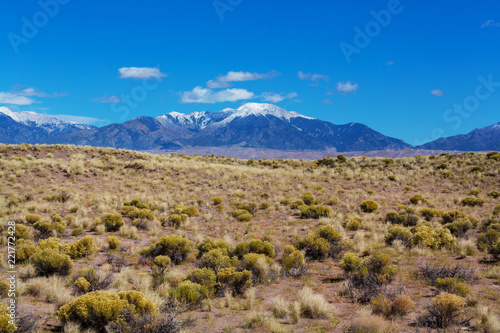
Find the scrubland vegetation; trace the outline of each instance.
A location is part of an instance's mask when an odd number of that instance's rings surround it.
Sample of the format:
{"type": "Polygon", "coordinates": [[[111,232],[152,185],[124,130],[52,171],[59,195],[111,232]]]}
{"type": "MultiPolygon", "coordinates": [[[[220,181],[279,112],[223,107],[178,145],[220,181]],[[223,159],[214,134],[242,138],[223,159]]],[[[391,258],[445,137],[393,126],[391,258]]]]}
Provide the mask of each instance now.
{"type": "MultiPolygon", "coordinates": [[[[0,304],[0,332],[64,331],[70,332],[433,332],[463,328],[478,332],[500,332],[500,153],[449,155],[395,159],[338,157],[319,160],[240,160],[214,156],[152,155],[133,151],[67,146],[0,145],[0,220],[3,272],[5,267],[8,220],[16,222],[19,311],[18,328],[7,323],[7,308],[0,304]]],[[[9,285],[0,281],[0,295],[5,304],[9,285]]]]}

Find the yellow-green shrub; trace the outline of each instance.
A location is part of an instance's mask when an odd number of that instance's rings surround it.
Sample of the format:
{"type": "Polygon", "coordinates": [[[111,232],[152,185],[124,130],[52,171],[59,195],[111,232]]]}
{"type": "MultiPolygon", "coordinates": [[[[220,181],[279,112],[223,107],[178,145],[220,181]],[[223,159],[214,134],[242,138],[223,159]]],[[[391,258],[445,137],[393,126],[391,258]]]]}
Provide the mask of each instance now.
{"type": "Polygon", "coordinates": [[[124,225],[124,222],[121,215],[118,213],[109,213],[111,214],[107,214],[102,218],[102,222],[105,226],[107,231],[116,231],[120,229],[120,227],[124,225]]]}
{"type": "Polygon", "coordinates": [[[293,209],[298,209],[300,207],[305,205],[304,201],[301,199],[300,199],[293,201],[290,205],[290,207],[293,209]]]}
{"type": "Polygon", "coordinates": [[[236,267],[239,262],[237,256],[230,257],[225,248],[216,248],[205,253],[201,256],[200,261],[202,267],[208,268],[217,272],[225,268],[232,267],[236,267]]]}
{"type": "Polygon", "coordinates": [[[342,239],[342,235],[334,226],[330,225],[326,225],[324,226],[320,226],[316,228],[315,233],[317,236],[322,238],[326,240],[331,244],[335,244],[341,241],[342,239]]]}
{"type": "Polygon", "coordinates": [[[79,277],[74,283],[74,284],[78,289],[81,292],[85,292],[89,289],[91,285],[89,281],[88,281],[83,277],[79,277]]]}
{"type": "Polygon", "coordinates": [[[462,205],[465,206],[475,207],[476,206],[483,206],[483,204],[487,201],[483,199],[475,197],[465,197],[461,202],[462,205]]]}
{"type": "Polygon", "coordinates": [[[344,223],[344,225],[347,230],[354,231],[359,230],[361,227],[362,219],[360,218],[354,218],[350,219],[347,219],[344,223]]]}
{"type": "Polygon", "coordinates": [[[476,242],[477,246],[480,251],[487,251],[489,252],[496,244],[500,239],[500,231],[496,230],[495,228],[489,227],[488,227],[486,231],[487,232],[480,233],[478,234],[476,242]]]}
{"type": "MultiPolygon", "coordinates": [[[[0,298],[2,298],[7,297],[10,289],[10,285],[5,279],[1,279],[3,280],[0,280],[0,298]]],[[[2,259],[1,257],[0,259],[2,259]]]]}
{"type": "Polygon", "coordinates": [[[331,253],[331,250],[339,250],[340,243],[342,239],[341,233],[334,227],[330,225],[322,226],[317,228],[311,233],[310,233],[304,238],[298,240],[297,244],[297,248],[304,251],[306,256],[307,257],[314,260],[323,259],[330,255],[334,255],[337,253],[331,253]]]}
{"type": "Polygon", "coordinates": [[[17,224],[16,227],[14,236],[16,237],[16,240],[25,239],[23,240],[28,240],[30,237],[30,231],[29,227],[26,226],[21,224],[17,224]]]}
{"type": "Polygon", "coordinates": [[[282,265],[285,271],[287,272],[291,270],[297,270],[301,268],[305,265],[305,260],[304,256],[299,250],[295,250],[289,254],[285,255],[282,260],[282,265]]]}
{"type": "Polygon", "coordinates": [[[140,315],[158,312],[155,306],[151,300],[147,298],[144,294],[138,291],[131,290],[129,291],[124,291],[118,292],[118,296],[123,300],[127,301],[129,305],[129,311],[136,315],[140,315]]]}
{"type": "Polygon", "coordinates": [[[117,321],[123,312],[130,309],[128,301],[121,298],[114,292],[100,291],[95,291],[81,296],[65,305],[60,308],[57,314],[62,323],[75,322],[79,324],[84,328],[90,328],[102,331],[108,323],[117,321]]]}
{"type": "Polygon", "coordinates": [[[443,214],[442,213],[440,210],[432,208],[422,208],[420,209],[420,213],[425,219],[425,220],[429,221],[434,217],[439,217],[443,214]]]}
{"type": "Polygon", "coordinates": [[[395,240],[399,240],[400,241],[407,246],[411,245],[412,243],[412,238],[413,236],[410,230],[400,225],[394,225],[389,228],[388,234],[385,236],[385,240],[387,244],[392,245],[392,244],[395,240]]]}
{"type": "Polygon", "coordinates": [[[140,199],[133,199],[132,201],[128,202],[124,202],[123,206],[132,206],[141,209],[149,209],[149,206],[146,204],[141,202],[140,199]]]}
{"type": "Polygon", "coordinates": [[[35,246],[33,241],[27,240],[21,240],[17,243],[16,256],[16,260],[19,262],[24,262],[26,261],[37,251],[37,247],[35,246]]]}
{"type": "Polygon", "coordinates": [[[430,225],[420,224],[412,229],[413,235],[412,241],[413,245],[421,245],[432,249],[449,248],[455,248],[457,244],[456,238],[451,234],[450,230],[443,228],[433,229],[430,225]]]}
{"type": "Polygon", "coordinates": [[[366,200],[362,202],[361,202],[359,206],[362,212],[371,213],[376,211],[379,209],[379,205],[376,201],[372,200],[366,200]]]}
{"type": "Polygon", "coordinates": [[[397,266],[393,264],[391,258],[387,255],[380,253],[376,253],[364,259],[361,258],[355,254],[351,253],[345,253],[339,265],[347,274],[358,280],[361,280],[371,276],[380,284],[392,281],[397,272],[397,266]]]}
{"type": "Polygon", "coordinates": [[[236,295],[240,295],[244,293],[247,289],[252,287],[252,273],[247,270],[240,272],[236,272],[235,267],[223,269],[217,273],[217,280],[220,285],[220,289],[225,290],[229,290],[236,295]]]}
{"type": "Polygon", "coordinates": [[[315,205],[317,206],[313,205],[309,206],[305,205],[299,207],[300,211],[300,216],[302,219],[311,218],[318,219],[321,217],[328,217],[333,215],[333,211],[331,207],[327,206],[315,205]]]}
{"type": "Polygon", "coordinates": [[[411,204],[416,205],[420,203],[425,203],[428,201],[421,195],[419,194],[415,194],[417,195],[412,196],[409,200],[411,204]]]}
{"type": "Polygon", "coordinates": [[[387,213],[385,217],[385,221],[394,224],[400,224],[406,226],[412,226],[416,225],[419,219],[418,220],[418,216],[415,215],[414,209],[407,207],[405,207],[404,211],[397,213],[399,212],[392,211],[387,213]]]}
{"type": "Polygon", "coordinates": [[[121,243],[121,242],[118,237],[114,236],[110,236],[108,237],[107,238],[107,242],[110,250],[113,251],[117,250],[120,247],[121,243]]]}
{"type": "Polygon", "coordinates": [[[68,254],[70,255],[72,259],[76,259],[89,256],[97,252],[98,250],[97,246],[93,237],[91,236],[86,236],[81,239],[76,241],[71,244],[68,250],[68,254]]]}
{"type": "Polygon", "coordinates": [[[253,217],[247,210],[243,209],[239,209],[232,211],[232,213],[231,213],[238,221],[243,222],[247,222],[252,220],[253,218],[253,217]]]}
{"type": "Polygon", "coordinates": [[[205,253],[209,252],[209,251],[214,249],[221,248],[226,249],[228,253],[232,253],[234,251],[234,247],[229,243],[223,240],[220,240],[216,241],[210,237],[206,237],[203,241],[199,243],[197,247],[198,249],[198,258],[199,258],[205,253]]]}
{"type": "Polygon", "coordinates": [[[446,291],[446,292],[455,294],[463,297],[467,296],[470,292],[470,290],[467,284],[459,281],[459,279],[450,277],[445,277],[447,278],[438,278],[436,281],[435,286],[439,289],[446,291]]]}
{"type": "Polygon", "coordinates": [[[252,271],[254,274],[258,275],[262,275],[262,271],[263,267],[259,267],[264,263],[268,265],[267,267],[268,267],[274,263],[273,259],[270,258],[263,254],[252,253],[248,253],[243,257],[242,262],[244,269],[252,271]]]}
{"type": "Polygon", "coordinates": [[[179,301],[191,307],[198,305],[200,301],[204,298],[208,296],[208,292],[207,288],[200,285],[187,280],[181,283],[175,288],[174,288],[169,291],[169,295],[179,301]]]}
{"type": "Polygon", "coordinates": [[[178,264],[186,260],[188,256],[194,245],[194,243],[183,237],[179,235],[166,235],[161,238],[158,242],[152,244],[147,248],[143,248],[140,252],[141,254],[146,255],[153,257],[160,255],[165,255],[171,258],[172,262],[178,264]]]}
{"type": "Polygon", "coordinates": [[[193,270],[188,274],[187,278],[192,282],[203,286],[207,289],[209,298],[214,296],[218,286],[216,273],[212,270],[207,268],[202,268],[200,269],[198,268],[193,270]]]}
{"type": "Polygon", "coordinates": [[[200,213],[198,209],[193,205],[189,205],[185,210],[183,213],[187,214],[190,217],[194,217],[199,216],[200,213]]]}
{"type": "Polygon", "coordinates": [[[297,250],[295,246],[288,244],[284,246],[283,251],[283,257],[285,257],[289,255],[295,251],[297,250]]]}
{"type": "Polygon", "coordinates": [[[135,206],[123,206],[122,209],[121,213],[122,215],[130,218],[131,219],[143,219],[152,220],[155,218],[154,214],[150,209],[146,208],[139,208],[135,206]]]}
{"type": "Polygon", "coordinates": [[[186,214],[171,214],[169,217],[169,222],[171,227],[175,228],[179,228],[185,223],[188,221],[188,217],[190,217],[186,214]]]}
{"type": "Polygon", "coordinates": [[[4,304],[0,303],[0,333],[12,333],[16,332],[17,327],[8,322],[12,320],[10,316],[9,317],[10,312],[8,308],[4,304]]]}
{"type": "Polygon", "coordinates": [[[310,192],[305,192],[302,197],[302,201],[303,201],[305,205],[311,205],[315,203],[315,199],[314,195],[310,192]]]}
{"type": "Polygon", "coordinates": [[[27,214],[25,217],[26,222],[30,224],[33,224],[37,222],[42,220],[43,218],[42,216],[34,214],[27,214]]]}
{"type": "Polygon", "coordinates": [[[380,294],[370,300],[373,308],[373,312],[377,314],[381,314],[387,318],[402,317],[409,313],[413,309],[415,305],[413,301],[407,296],[403,295],[399,295],[395,297],[391,300],[384,295],[380,294]]]}
{"type": "Polygon", "coordinates": [[[443,292],[434,298],[430,310],[431,314],[435,317],[438,327],[445,328],[453,324],[455,321],[461,314],[466,304],[463,298],[456,295],[443,292]]]}
{"type": "Polygon", "coordinates": [[[39,249],[43,250],[46,249],[51,249],[59,252],[64,253],[68,252],[69,248],[69,245],[60,241],[60,239],[55,237],[50,237],[42,241],[41,239],[39,242],[39,249]]]}
{"type": "Polygon", "coordinates": [[[469,230],[473,228],[473,225],[469,219],[465,218],[459,218],[453,222],[445,224],[444,228],[448,229],[454,236],[458,237],[463,235],[469,230]]]}
{"type": "Polygon", "coordinates": [[[266,241],[262,241],[258,239],[253,239],[248,242],[248,252],[251,253],[265,254],[267,256],[271,258],[275,258],[275,251],[274,246],[270,243],[266,241]]]}
{"type": "Polygon", "coordinates": [[[161,267],[166,267],[170,266],[171,262],[171,259],[167,256],[162,255],[155,257],[153,261],[156,266],[161,267]]]}
{"type": "Polygon", "coordinates": [[[37,236],[41,238],[44,238],[49,236],[55,231],[61,234],[66,230],[64,224],[63,224],[59,222],[54,222],[47,220],[42,220],[33,224],[33,228],[37,231],[37,236]]]}
{"type": "Polygon", "coordinates": [[[47,248],[32,255],[31,260],[32,264],[36,269],[38,275],[42,275],[46,276],[54,274],[63,275],[68,275],[70,272],[73,265],[71,258],[67,255],[51,249],[47,248]]]}

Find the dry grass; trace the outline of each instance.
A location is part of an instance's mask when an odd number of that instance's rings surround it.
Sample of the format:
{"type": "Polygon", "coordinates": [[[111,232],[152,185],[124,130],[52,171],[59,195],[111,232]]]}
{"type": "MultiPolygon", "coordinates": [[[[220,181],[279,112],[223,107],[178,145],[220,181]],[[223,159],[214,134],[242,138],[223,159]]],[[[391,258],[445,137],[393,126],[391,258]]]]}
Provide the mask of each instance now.
{"type": "Polygon", "coordinates": [[[310,287],[304,287],[298,294],[298,298],[297,300],[299,304],[302,317],[311,318],[329,318],[331,315],[331,307],[328,303],[325,298],[322,294],[315,294],[310,287]]]}
{"type": "Polygon", "coordinates": [[[24,295],[30,295],[43,300],[48,303],[53,304],[58,308],[75,298],[71,289],[69,288],[67,279],[55,276],[49,277],[41,277],[33,278],[19,285],[19,292],[24,295]]]}
{"type": "Polygon", "coordinates": [[[387,332],[387,328],[389,327],[389,323],[382,317],[374,315],[367,315],[365,316],[361,316],[352,320],[350,326],[350,330],[355,333],[380,333],[387,332]]]}
{"type": "Polygon", "coordinates": [[[244,296],[245,299],[244,300],[243,308],[246,310],[252,310],[254,306],[255,302],[255,296],[256,290],[255,288],[251,288],[247,290],[246,289],[244,296]]]}
{"type": "Polygon", "coordinates": [[[476,325],[476,328],[483,331],[487,333],[491,333],[500,332],[500,317],[492,312],[490,308],[483,306],[479,308],[479,316],[478,321],[476,325]]]}
{"type": "Polygon", "coordinates": [[[273,314],[275,318],[277,318],[281,319],[286,317],[288,313],[288,310],[289,306],[286,301],[283,298],[279,297],[273,299],[271,305],[271,309],[273,314]]]}

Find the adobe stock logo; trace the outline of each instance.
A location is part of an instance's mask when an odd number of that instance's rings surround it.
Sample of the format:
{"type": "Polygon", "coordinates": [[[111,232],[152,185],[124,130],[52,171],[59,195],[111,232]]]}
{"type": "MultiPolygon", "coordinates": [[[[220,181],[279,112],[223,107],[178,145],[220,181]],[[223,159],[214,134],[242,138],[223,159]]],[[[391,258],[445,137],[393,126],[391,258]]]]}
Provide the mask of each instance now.
{"type": "Polygon", "coordinates": [[[21,19],[22,22],[21,33],[17,34],[13,32],[8,32],[7,37],[15,52],[15,53],[19,53],[19,45],[26,44],[38,35],[39,31],[49,23],[50,19],[55,17],[59,13],[61,6],[68,4],[71,0],[39,0],[38,5],[41,9],[33,14],[31,20],[24,16],[21,19]]]}
{"type": "MultiPolygon", "coordinates": [[[[393,17],[402,13],[404,8],[401,4],[400,0],[388,0],[387,9],[384,9],[377,12],[373,10],[369,12],[373,19],[365,24],[364,30],[357,26],[354,27],[355,35],[352,44],[344,42],[340,43],[339,46],[348,64],[351,64],[353,54],[360,54],[362,50],[369,46],[373,39],[377,37],[382,31],[382,29],[388,27],[392,21],[393,17]]],[[[413,0],[406,0],[410,2],[413,0]]]]}
{"type": "Polygon", "coordinates": [[[236,7],[240,5],[244,1],[242,0],[214,0],[213,3],[214,8],[217,13],[219,17],[220,21],[224,21],[224,15],[228,12],[233,12],[236,7]]]}

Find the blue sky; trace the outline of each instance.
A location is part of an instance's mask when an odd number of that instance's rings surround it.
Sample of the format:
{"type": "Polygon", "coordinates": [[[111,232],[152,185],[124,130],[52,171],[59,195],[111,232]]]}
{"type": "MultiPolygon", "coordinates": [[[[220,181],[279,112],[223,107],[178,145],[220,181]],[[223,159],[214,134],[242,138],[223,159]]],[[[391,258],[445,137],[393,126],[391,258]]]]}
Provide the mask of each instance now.
{"type": "Polygon", "coordinates": [[[416,0],[366,1],[290,1],[234,0],[165,1],[153,0],[131,1],[62,0],[11,1],[3,3],[3,16],[0,22],[0,105],[16,110],[29,110],[102,124],[125,121],[140,115],[157,116],[168,112],[219,111],[228,107],[235,108],[247,102],[269,102],[290,110],[338,124],[361,122],[387,135],[403,139],[411,144],[423,143],[439,137],[465,133],[500,121],[500,2],[493,0],[484,0],[473,5],[469,2],[416,0]]]}

